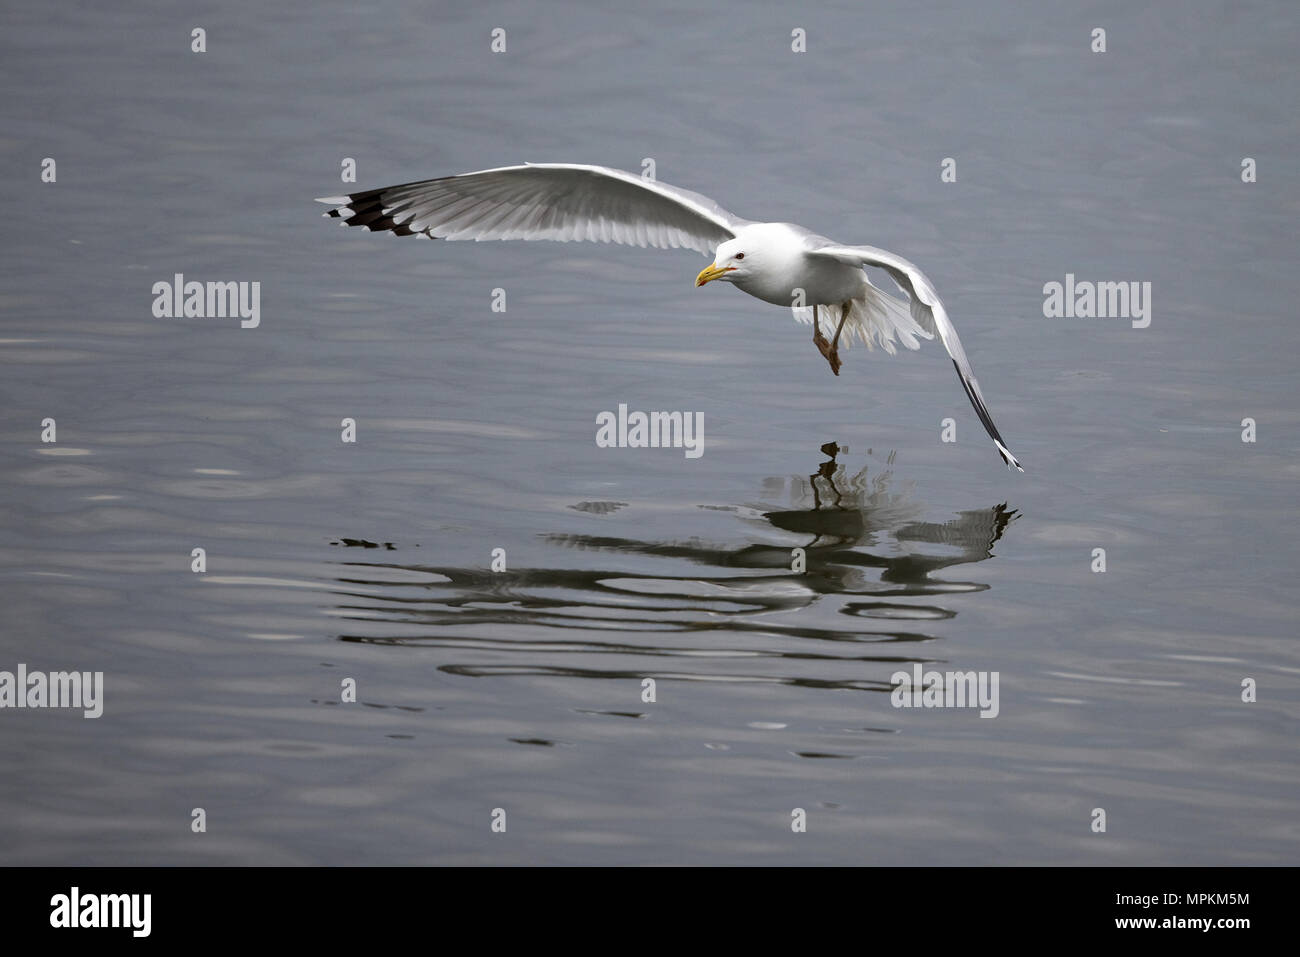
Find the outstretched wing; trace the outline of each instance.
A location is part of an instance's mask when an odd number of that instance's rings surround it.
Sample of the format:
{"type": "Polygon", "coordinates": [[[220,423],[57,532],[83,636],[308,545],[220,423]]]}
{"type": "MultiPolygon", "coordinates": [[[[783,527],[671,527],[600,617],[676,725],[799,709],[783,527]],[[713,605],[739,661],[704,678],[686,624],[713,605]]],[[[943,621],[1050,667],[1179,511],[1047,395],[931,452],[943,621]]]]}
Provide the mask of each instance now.
{"type": "Polygon", "coordinates": [[[343,219],[344,225],[450,240],[521,240],[596,241],[665,248],[689,247],[711,256],[719,244],[735,237],[735,230],[749,222],[736,217],[705,196],[611,168],[572,164],[526,164],[416,182],[317,200],[336,207],[324,215],[343,219]]]}
{"type": "Polygon", "coordinates": [[[900,289],[909,295],[911,315],[924,330],[939,336],[952,359],[960,380],[979,418],[1006,463],[1020,471],[1024,471],[1003,440],[992,419],[959,338],[931,282],[914,264],[885,250],[869,246],[845,246],[829,244],[809,249],[807,255],[824,256],[845,264],[860,266],[872,265],[885,270],[900,289]]]}

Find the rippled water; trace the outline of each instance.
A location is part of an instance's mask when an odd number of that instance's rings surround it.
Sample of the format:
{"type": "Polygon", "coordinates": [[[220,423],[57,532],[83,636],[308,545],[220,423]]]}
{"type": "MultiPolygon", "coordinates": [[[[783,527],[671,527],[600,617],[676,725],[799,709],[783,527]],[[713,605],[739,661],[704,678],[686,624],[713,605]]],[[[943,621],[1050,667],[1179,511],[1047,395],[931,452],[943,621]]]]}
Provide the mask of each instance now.
{"type": "Polygon", "coordinates": [[[398,3],[384,15],[328,3],[308,17],[236,3],[197,17],[159,4],[4,11],[0,62],[10,89],[0,147],[11,182],[1,298],[0,668],[103,670],[105,715],[0,710],[0,863],[1295,863],[1297,857],[1295,511],[1297,325],[1295,12],[1285,3],[1155,8],[997,5],[974,19],[959,4],[872,10],[844,3],[812,13],[667,4],[606,9],[568,1],[541,18],[525,4],[461,11],[398,3]],[[787,314],[727,289],[693,289],[700,256],[598,246],[424,243],[331,228],[310,198],[337,192],[341,157],[356,158],[361,188],[525,160],[657,165],[659,178],[709,194],[744,217],[794,220],[838,239],[886,246],[920,263],[942,292],[1003,432],[1028,473],[1001,469],[939,347],[893,358],[853,348],[837,379],[787,314]],[[262,282],[262,324],[152,318],[150,286],[175,275],[262,282]],[[1065,276],[1153,283],[1153,324],[1043,318],[1043,285],[1065,276]],[[1000,714],[893,708],[890,676],[915,664],[1000,674],[1000,714]],[[595,415],[618,407],[701,411],[707,451],[596,448],[595,415]],[[487,53],[489,29],[508,29],[508,54],[487,53]],[[1087,51],[1094,26],[1108,27],[1109,53],[1087,51]],[[789,53],[791,28],[807,29],[809,54],[789,53]],[[1240,182],[1241,157],[1258,159],[1259,183],[1240,182]],[[188,51],[193,26],[207,27],[208,53],[188,51]],[[58,160],[58,183],[39,182],[44,156],[58,160]],[[958,182],[939,182],[939,160],[952,156],[958,182]],[[791,833],[791,809],[808,812],[808,833],[791,833]],[[340,442],[342,418],[357,420],[357,443],[340,442]],[[192,548],[207,549],[207,572],[190,572],[192,548]],[[1258,422],[1258,442],[1240,441],[1242,418],[1258,422]],[[957,444],[939,441],[945,417],[957,421],[957,444]],[[57,443],[39,441],[44,418],[57,420],[57,443]],[[508,812],[507,833],[490,831],[493,808],[508,812]],[[1258,682],[1258,702],[1241,702],[1242,679],[1258,682]]]}
{"type": "MultiPolygon", "coordinates": [[[[450,567],[356,558],[341,563],[336,580],[339,603],[333,610],[352,632],[341,640],[382,645],[428,646],[465,653],[467,660],[442,663],[440,670],[468,676],[533,675],[634,679],[646,676],[706,682],[780,683],[810,688],[888,690],[889,682],[845,675],[846,662],[860,674],[863,664],[932,660],[920,650],[887,646],[935,641],[919,624],[955,617],[955,612],[933,604],[899,600],[983,591],[987,585],[931,577],[948,566],[985,560],[1015,514],[1004,506],[966,511],[946,522],[921,521],[919,506],[905,493],[890,490],[890,470],[868,480],[868,467],[849,478],[831,458],[813,476],[766,480],[768,493],[789,493],[790,505],[700,506],[733,515],[747,543],[724,545],[697,540],[649,541],[612,535],[549,532],[546,543],[583,554],[572,560],[556,553],[551,567],[517,569],[505,575],[479,567],[450,567]],[[801,548],[804,570],[792,575],[792,554],[801,548]],[[514,660],[504,664],[484,652],[508,652],[514,660]],[[691,667],[709,661],[709,671],[691,667]]],[[[607,515],[628,503],[582,502],[570,507],[594,515],[607,515]]],[[[334,544],[378,550],[378,543],[345,539],[334,544]]],[[[397,550],[384,542],[380,557],[397,550]]]]}

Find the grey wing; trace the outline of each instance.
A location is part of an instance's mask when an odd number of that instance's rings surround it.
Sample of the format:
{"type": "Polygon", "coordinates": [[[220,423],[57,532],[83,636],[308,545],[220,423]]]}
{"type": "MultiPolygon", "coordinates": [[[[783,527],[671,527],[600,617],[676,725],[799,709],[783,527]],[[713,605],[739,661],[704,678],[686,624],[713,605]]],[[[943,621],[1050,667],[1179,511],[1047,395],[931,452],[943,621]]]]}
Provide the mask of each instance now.
{"type": "Polygon", "coordinates": [[[317,200],[336,207],[324,215],[341,218],[347,226],[451,240],[521,240],[596,241],[665,248],[687,247],[709,255],[748,221],[735,216],[705,196],[616,169],[576,164],[526,164],[421,181],[317,200]]]}
{"type": "Polygon", "coordinates": [[[809,249],[807,254],[825,256],[840,262],[862,266],[871,265],[884,269],[900,289],[909,295],[911,315],[927,332],[938,335],[948,351],[964,389],[976,413],[1006,464],[1022,472],[1023,468],[1007,447],[993,421],[960,340],[932,283],[914,264],[885,250],[869,246],[847,246],[828,244],[809,249]]]}

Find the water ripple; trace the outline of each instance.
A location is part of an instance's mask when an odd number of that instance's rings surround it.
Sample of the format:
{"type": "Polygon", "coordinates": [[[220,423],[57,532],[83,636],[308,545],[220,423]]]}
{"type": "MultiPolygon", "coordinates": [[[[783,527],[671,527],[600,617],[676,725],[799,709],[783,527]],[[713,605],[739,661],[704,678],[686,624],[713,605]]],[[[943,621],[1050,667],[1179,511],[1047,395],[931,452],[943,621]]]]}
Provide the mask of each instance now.
{"type": "MultiPolygon", "coordinates": [[[[466,677],[538,676],[791,684],[806,687],[881,691],[889,688],[884,669],[864,673],[863,666],[941,660],[916,650],[940,636],[914,627],[898,628],[886,622],[931,623],[953,619],[957,609],[934,603],[936,598],[985,591],[987,584],[936,578],[948,566],[985,561],[1017,513],[1003,504],[961,511],[945,521],[928,521],[910,489],[894,490],[891,469],[870,465],[850,476],[837,460],[840,448],[831,442],[821,448],[828,457],[811,475],[763,479],[761,489],[788,491],[787,503],[701,504],[701,508],[735,515],[740,544],[650,540],[567,531],[543,532],[541,539],[557,550],[554,565],[495,573],[487,569],[357,560],[339,561],[340,572],[328,585],[338,600],[327,612],[346,624],[339,640],[364,645],[439,648],[448,655],[439,670],[466,677]],[[562,560],[565,553],[582,553],[580,567],[562,560]],[[638,557],[643,571],[628,571],[626,557],[638,557]],[[617,571],[600,560],[601,553],[619,559],[617,571]],[[745,669],[718,667],[744,661],[745,669]],[[684,575],[683,562],[699,570],[684,575]]],[[[375,550],[371,541],[338,537],[331,545],[375,550]]],[[[402,546],[386,542],[385,559],[402,546]]]]}

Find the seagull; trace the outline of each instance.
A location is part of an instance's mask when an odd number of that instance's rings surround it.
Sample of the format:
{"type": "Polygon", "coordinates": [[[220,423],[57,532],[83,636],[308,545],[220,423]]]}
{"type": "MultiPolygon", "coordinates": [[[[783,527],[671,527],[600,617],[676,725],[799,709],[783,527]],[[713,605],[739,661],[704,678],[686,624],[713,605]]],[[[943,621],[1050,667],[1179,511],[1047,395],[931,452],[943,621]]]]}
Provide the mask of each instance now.
{"type": "Polygon", "coordinates": [[[843,333],[846,348],[856,335],[870,350],[876,343],[893,356],[896,339],[911,351],[919,348],[918,338],[942,340],[974,410],[1007,466],[1024,471],[995,426],[956,331],[930,280],[909,260],[873,246],[843,245],[795,224],[749,221],[730,213],[708,197],[629,172],[594,165],[527,163],[390,186],[316,201],[335,207],[322,215],[342,219],[342,225],[433,239],[595,241],[664,248],[689,248],[714,257],[694,281],[697,288],[718,279],[768,303],[789,307],[798,321],[812,325],[814,343],[837,377],[842,364],[838,351],[843,333]],[[864,269],[866,265],[882,269],[908,298],[907,304],[873,285],[864,269]]]}

